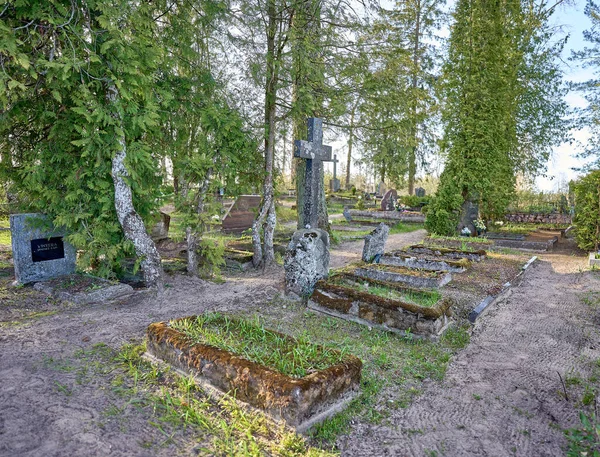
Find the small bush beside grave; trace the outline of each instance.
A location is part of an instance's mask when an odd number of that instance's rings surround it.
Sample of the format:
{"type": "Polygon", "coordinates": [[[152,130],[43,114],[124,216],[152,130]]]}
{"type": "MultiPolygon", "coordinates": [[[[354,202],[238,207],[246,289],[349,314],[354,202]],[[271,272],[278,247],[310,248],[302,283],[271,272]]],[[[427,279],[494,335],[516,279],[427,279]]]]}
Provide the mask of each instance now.
{"type": "Polygon", "coordinates": [[[148,328],[147,352],[151,356],[166,362],[178,369],[191,375],[201,384],[210,386],[223,393],[230,392],[238,399],[278,419],[284,419],[290,426],[303,430],[337,411],[351,399],[359,384],[362,362],[354,356],[329,348],[313,344],[305,338],[295,338],[264,328],[258,321],[248,321],[214,313],[151,324],[148,328]]]}

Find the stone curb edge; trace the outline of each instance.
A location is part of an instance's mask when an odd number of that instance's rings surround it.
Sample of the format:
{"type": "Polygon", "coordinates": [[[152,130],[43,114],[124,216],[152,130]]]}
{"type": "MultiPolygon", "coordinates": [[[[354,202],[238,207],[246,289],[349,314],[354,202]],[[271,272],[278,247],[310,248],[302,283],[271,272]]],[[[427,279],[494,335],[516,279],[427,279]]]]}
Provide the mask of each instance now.
{"type": "MultiPolygon", "coordinates": [[[[503,286],[501,291],[496,295],[489,295],[482,300],[469,314],[468,319],[473,324],[487,309],[491,304],[495,302],[497,298],[504,294],[513,284],[510,282],[506,282],[503,286]]],[[[513,280],[513,282],[523,274],[538,258],[537,256],[532,256],[529,260],[521,269],[521,271],[517,274],[513,280]]]]}

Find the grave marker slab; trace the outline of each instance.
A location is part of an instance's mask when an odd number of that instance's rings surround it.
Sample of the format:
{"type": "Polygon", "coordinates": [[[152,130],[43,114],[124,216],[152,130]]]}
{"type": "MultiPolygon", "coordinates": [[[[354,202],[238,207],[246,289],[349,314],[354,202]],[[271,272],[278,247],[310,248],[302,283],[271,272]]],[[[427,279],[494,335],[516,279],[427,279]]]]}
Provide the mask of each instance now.
{"type": "Polygon", "coordinates": [[[425,189],[421,187],[419,187],[415,189],[415,195],[420,198],[425,197],[426,193],[425,189]]]}
{"type": "Polygon", "coordinates": [[[396,203],[398,198],[396,189],[390,189],[390,190],[386,192],[381,202],[381,210],[384,211],[393,211],[396,209],[395,206],[396,203]]]}
{"type": "Polygon", "coordinates": [[[238,197],[225,216],[222,223],[222,231],[228,233],[240,233],[252,227],[254,220],[259,209],[262,197],[259,195],[243,195],[238,197]]]}
{"type": "Polygon", "coordinates": [[[75,273],[76,255],[76,249],[64,240],[65,231],[51,227],[47,229],[39,228],[40,224],[48,224],[47,216],[36,213],[10,215],[10,225],[12,240],[12,246],[16,284],[23,284],[45,280],[75,273]]]}

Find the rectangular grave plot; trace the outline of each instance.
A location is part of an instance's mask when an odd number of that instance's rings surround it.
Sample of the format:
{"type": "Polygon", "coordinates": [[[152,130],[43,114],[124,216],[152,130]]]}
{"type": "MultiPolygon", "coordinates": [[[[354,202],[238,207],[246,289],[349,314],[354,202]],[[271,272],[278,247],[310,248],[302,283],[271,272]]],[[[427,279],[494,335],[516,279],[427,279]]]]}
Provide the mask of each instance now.
{"type": "Polygon", "coordinates": [[[347,272],[363,278],[394,283],[402,283],[417,288],[435,288],[442,287],[452,280],[451,272],[419,270],[398,266],[374,264],[367,264],[365,263],[347,267],[347,272]]]}
{"type": "Polygon", "coordinates": [[[487,253],[485,250],[467,251],[456,249],[418,245],[413,245],[406,249],[406,252],[415,254],[426,255],[450,259],[451,260],[456,260],[465,259],[478,262],[486,258],[487,253]]]}
{"type": "MultiPolygon", "coordinates": [[[[348,286],[333,284],[330,280],[339,280],[341,276],[351,280],[353,276],[344,274],[343,276],[337,275],[326,281],[319,281],[309,303],[309,308],[348,320],[394,332],[401,333],[409,331],[419,336],[430,337],[437,337],[445,329],[450,319],[452,302],[448,299],[440,298],[433,306],[424,306],[397,299],[386,298],[348,286]]],[[[400,286],[393,284],[369,280],[369,286],[382,286],[399,291],[426,294],[429,292],[400,286]]],[[[357,283],[365,280],[354,277],[357,283]]]]}
{"type": "MultiPolygon", "coordinates": [[[[189,340],[183,333],[171,328],[167,322],[152,323],[147,330],[147,353],[150,359],[155,358],[173,366],[178,370],[192,375],[197,382],[220,395],[231,393],[238,400],[267,414],[277,420],[285,420],[288,425],[301,432],[339,411],[354,397],[359,386],[362,363],[356,356],[346,355],[341,363],[311,373],[301,378],[289,376],[225,350],[204,344],[190,344],[189,340]]],[[[277,332],[272,332],[294,343],[294,338],[277,332]]],[[[182,319],[194,319],[194,316],[182,319]]]]}
{"type": "Polygon", "coordinates": [[[429,256],[412,254],[406,251],[394,251],[385,254],[380,258],[379,263],[385,265],[398,266],[415,269],[420,269],[434,271],[447,271],[455,273],[460,273],[466,271],[470,266],[472,262],[467,259],[452,260],[441,257],[429,256]]]}

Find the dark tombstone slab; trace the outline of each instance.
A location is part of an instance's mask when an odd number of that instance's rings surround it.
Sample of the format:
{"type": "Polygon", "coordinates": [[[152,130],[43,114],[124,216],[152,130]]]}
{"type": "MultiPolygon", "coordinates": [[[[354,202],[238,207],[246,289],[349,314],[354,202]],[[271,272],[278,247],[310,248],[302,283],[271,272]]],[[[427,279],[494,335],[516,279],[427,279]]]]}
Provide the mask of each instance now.
{"type": "Polygon", "coordinates": [[[43,214],[29,213],[31,214],[18,214],[10,216],[10,223],[16,284],[23,284],[45,280],[72,274],[75,272],[76,256],[76,249],[63,238],[67,234],[62,230],[54,228],[43,214]]]}
{"type": "Polygon", "coordinates": [[[152,239],[156,242],[163,240],[168,238],[171,216],[165,212],[161,211],[159,213],[159,221],[152,227],[151,234],[152,239]]]}
{"type": "Polygon", "coordinates": [[[468,200],[463,203],[461,210],[461,215],[460,224],[458,228],[459,232],[465,227],[469,229],[472,235],[475,235],[477,232],[473,222],[479,218],[479,209],[478,204],[468,200]]]}
{"type": "Polygon", "coordinates": [[[253,222],[259,209],[262,198],[260,195],[243,195],[238,197],[226,214],[222,223],[222,231],[226,233],[240,233],[252,227],[253,222]]]}
{"type": "Polygon", "coordinates": [[[330,190],[333,192],[338,192],[340,189],[341,185],[339,179],[335,178],[330,180],[330,190]]]}
{"type": "Polygon", "coordinates": [[[397,191],[394,189],[390,189],[390,190],[386,192],[381,202],[381,209],[384,211],[391,211],[395,210],[395,206],[397,201],[397,191]]]}
{"type": "Polygon", "coordinates": [[[352,220],[353,220],[349,210],[348,206],[344,206],[343,213],[343,215],[346,221],[348,222],[352,222],[352,220]]]}
{"type": "Polygon", "coordinates": [[[426,193],[425,189],[421,187],[419,187],[415,189],[415,195],[418,197],[425,197],[426,193]]]}

